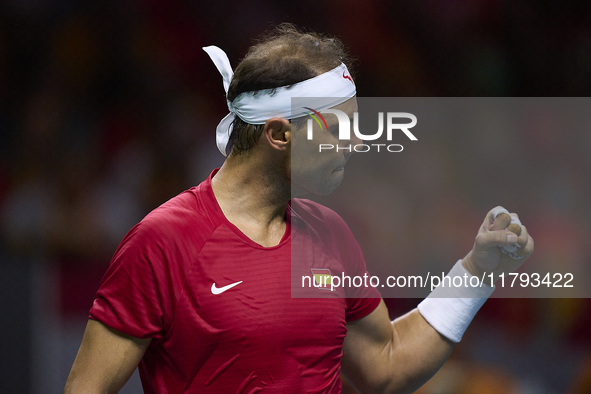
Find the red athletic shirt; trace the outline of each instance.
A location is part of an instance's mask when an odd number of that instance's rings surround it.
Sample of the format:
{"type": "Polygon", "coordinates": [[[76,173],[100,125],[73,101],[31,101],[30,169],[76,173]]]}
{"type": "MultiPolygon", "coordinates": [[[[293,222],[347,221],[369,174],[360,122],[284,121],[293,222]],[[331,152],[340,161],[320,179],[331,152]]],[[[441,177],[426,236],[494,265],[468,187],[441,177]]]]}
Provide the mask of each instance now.
{"type": "MultiPolygon", "coordinates": [[[[340,364],[347,322],[364,317],[376,308],[380,300],[379,292],[371,288],[356,289],[355,298],[291,298],[291,234],[301,230],[300,240],[314,234],[315,260],[339,261],[349,275],[364,275],[366,268],[359,246],[341,218],[329,209],[307,200],[293,200],[287,214],[297,216],[300,224],[294,220],[277,246],[264,248],[252,241],[225,218],[210,188],[215,170],[205,182],[178,195],[150,213],[128,233],[119,246],[103,279],[89,317],[135,338],[153,338],[138,368],[145,393],[341,393],[340,364]]],[[[323,297],[332,293],[326,289],[312,288],[323,297]]]]}

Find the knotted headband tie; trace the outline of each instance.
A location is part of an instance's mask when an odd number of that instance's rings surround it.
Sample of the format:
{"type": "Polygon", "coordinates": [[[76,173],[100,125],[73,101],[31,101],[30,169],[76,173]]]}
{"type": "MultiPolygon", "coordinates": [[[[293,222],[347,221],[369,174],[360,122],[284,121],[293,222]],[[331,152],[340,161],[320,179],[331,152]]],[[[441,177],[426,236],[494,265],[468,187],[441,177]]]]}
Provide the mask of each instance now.
{"type": "MultiPolygon", "coordinates": [[[[219,150],[226,156],[226,151],[232,128],[232,124],[236,116],[249,124],[259,125],[274,117],[293,119],[310,114],[310,110],[304,107],[292,108],[292,97],[314,98],[314,105],[316,110],[320,110],[330,108],[340,104],[354,96],[356,92],[355,85],[345,65],[341,63],[339,66],[327,72],[307,80],[292,85],[262,90],[255,92],[245,92],[240,94],[231,102],[227,101],[230,113],[221,120],[216,129],[216,143],[219,150]]],[[[208,54],[222,76],[224,89],[227,94],[233,75],[233,71],[226,53],[217,46],[209,46],[202,49],[208,54]]]]}

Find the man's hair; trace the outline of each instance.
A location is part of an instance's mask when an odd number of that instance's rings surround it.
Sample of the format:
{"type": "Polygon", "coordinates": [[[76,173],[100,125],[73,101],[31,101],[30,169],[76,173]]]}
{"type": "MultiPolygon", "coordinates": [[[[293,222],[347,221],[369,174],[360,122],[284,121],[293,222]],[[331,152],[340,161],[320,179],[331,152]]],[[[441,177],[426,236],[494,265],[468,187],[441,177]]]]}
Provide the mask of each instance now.
{"type": "MultiPolygon", "coordinates": [[[[290,23],[284,23],[277,26],[274,30],[258,39],[255,45],[251,46],[246,55],[236,68],[227,93],[227,99],[231,102],[242,93],[249,92],[255,93],[262,90],[288,86],[304,81],[331,70],[343,63],[350,69],[352,60],[346,52],[341,41],[335,38],[311,32],[302,32],[290,23]]],[[[261,136],[264,126],[248,124],[236,115],[228,145],[232,147],[232,153],[237,154],[247,151],[253,147],[261,136]]]]}

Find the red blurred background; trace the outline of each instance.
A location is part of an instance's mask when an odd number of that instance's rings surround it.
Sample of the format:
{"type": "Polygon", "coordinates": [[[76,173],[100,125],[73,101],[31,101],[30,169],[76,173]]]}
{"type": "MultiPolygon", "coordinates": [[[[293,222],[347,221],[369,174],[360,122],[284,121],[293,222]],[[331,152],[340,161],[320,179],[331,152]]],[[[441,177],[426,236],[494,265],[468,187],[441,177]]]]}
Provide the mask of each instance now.
{"type": "MultiPolygon", "coordinates": [[[[307,29],[338,36],[358,60],[354,69],[359,96],[589,96],[591,91],[591,7],[584,1],[432,0],[423,2],[327,0],[289,2],[224,0],[218,1],[110,0],[98,2],[67,0],[6,0],[0,3],[0,296],[0,386],[5,393],[60,393],[78,348],[92,299],[113,252],[126,231],[157,205],[204,179],[223,159],[214,146],[214,126],[227,113],[221,78],[200,47],[217,44],[227,52],[234,67],[257,35],[285,20],[307,29]]],[[[448,393],[591,393],[591,304],[588,299],[493,299],[487,302],[439,375],[419,392],[423,394],[448,393]]],[[[529,147],[522,164],[537,198],[532,202],[516,194],[513,207],[528,211],[524,221],[537,240],[537,254],[560,265],[590,263],[591,182],[591,133],[574,134],[540,114],[515,132],[517,140],[529,147]]],[[[436,256],[447,238],[454,239],[449,217],[481,218],[491,201],[484,189],[479,167],[494,175],[497,166],[485,143],[469,142],[469,154],[459,150],[461,138],[442,142],[424,159],[447,169],[433,174],[416,165],[393,192],[392,206],[402,231],[392,234],[403,256],[436,256]],[[431,181],[446,186],[445,199],[432,202],[442,214],[416,209],[428,194],[431,181]],[[402,230],[430,227],[426,236],[442,236],[431,243],[402,230]]],[[[393,318],[415,307],[418,300],[387,300],[393,318]]],[[[349,223],[363,245],[363,223],[349,223]]],[[[135,375],[123,392],[141,392],[135,375]]]]}

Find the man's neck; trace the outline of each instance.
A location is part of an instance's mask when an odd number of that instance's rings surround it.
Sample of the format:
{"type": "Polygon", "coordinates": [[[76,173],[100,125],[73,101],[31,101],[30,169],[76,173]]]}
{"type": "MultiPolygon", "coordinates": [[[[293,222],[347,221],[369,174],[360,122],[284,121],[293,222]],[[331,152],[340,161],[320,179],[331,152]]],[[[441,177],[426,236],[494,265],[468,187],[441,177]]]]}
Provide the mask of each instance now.
{"type": "Polygon", "coordinates": [[[254,242],[266,247],[275,246],[280,242],[286,230],[285,211],[290,198],[290,189],[288,181],[280,168],[276,168],[252,157],[247,157],[248,153],[243,156],[230,156],[212,179],[212,190],[226,218],[254,242]]]}

